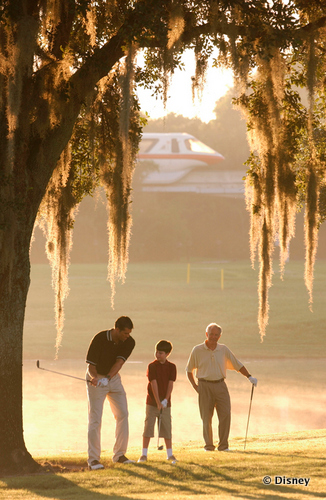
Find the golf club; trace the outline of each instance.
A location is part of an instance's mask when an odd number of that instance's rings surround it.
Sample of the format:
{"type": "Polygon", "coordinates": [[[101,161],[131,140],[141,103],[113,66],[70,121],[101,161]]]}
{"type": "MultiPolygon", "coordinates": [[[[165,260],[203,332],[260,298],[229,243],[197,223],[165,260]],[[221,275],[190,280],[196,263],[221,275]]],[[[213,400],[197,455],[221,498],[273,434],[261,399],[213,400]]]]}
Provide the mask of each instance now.
{"type": "Polygon", "coordinates": [[[161,425],[162,414],[162,410],[161,408],[158,420],[158,434],[157,449],[159,450],[163,450],[163,445],[159,446],[160,431],[161,425]]]}
{"type": "Polygon", "coordinates": [[[244,451],[246,447],[247,436],[249,424],[249,420],[250,416],[252,402],[254,389],[254,385],[252,383],[252,387],[251,394],[250,403],[248,417],[246,432],[244,446],[244,451]]]}
{"type": "Polygon", "coordinates": [[[55,371],[41,367],[40,364],[39,360],[36,361],[37,368],[42,370],[57,374],[71,378],[78,379],[76,380],[81,380],[84,382],[90,382],[90,380],[86,380],[86,379],[74,376],[60,372],[55,371]]]}

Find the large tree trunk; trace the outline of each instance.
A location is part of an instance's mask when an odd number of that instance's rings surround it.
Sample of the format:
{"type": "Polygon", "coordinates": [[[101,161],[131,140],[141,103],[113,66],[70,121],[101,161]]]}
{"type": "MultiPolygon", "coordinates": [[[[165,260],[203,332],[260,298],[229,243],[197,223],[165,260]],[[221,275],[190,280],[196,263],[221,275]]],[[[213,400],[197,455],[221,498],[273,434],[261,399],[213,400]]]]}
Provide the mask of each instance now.
{"type": "Polygon", "coordinates": [[[1,411],[0,416],[0,474],[19,473],[36,471],[40,467],[33,459],[26,449],[23,436],[22,391],[23,344],[22,339],[26,300],[30,282],[30,273],[29,250],[32,229],[33,225],[28,221],[29,217],[25,217],[7,229],[5,237],[12,242],[11,254],[6,256],[7,252],[3,251],[1,257],[0,293],[1,297],[0,306],[0,377],[1,381],[0,390],[1,411]]]}
{"type": "Polygon", "coordinates": [[[26,448],[23,435],[22,392],[23,340],[23,331],[26,303],[30,282],[30,245],[36,216],[48,183],[62,151],[69,141],[74,121],[78,113],[77,108],[67,120],[63,119],[60,131],[56,131],[48,141],[35,140],[28,123],[17,129],[12,168],[7,175],[3,177],[4,181],[0,187],[0,346],[0,400],[2,404],[0,415],[0,474],[34,472],[41,467],[33,459],[26,448]]]}

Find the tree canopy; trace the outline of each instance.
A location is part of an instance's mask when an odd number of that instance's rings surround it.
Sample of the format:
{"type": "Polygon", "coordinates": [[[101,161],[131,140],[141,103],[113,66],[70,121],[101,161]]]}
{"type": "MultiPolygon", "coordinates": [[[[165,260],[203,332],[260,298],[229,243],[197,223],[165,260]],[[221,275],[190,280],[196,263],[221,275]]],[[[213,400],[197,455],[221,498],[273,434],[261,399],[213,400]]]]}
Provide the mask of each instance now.
{"type": "Polygon", "coordinates": [[[275,237],[280,241],[282,269],[286,259],[288,246],[295,229],[295,214],[298,202],[306,206],[306,283],[312,300],[313,268],[317,245],[318,226],[323,216],[323,204],[318,201],[324,189],[325,127],[325,40],[326,6],[323,0],[102,0],[3,0],[0,6],[0,282],[2,300],[0,307],[1,352],[7,353],[0,362],[1,377],[12,376],[0,395],[11,417],[1,416],[0,435],[2,446],[1,467],[30,466],[31,462],[23,444],[21,402],[21,381],[22,337],[25,307],[30,278],[29,249],[36,218],[47,233],[47,251],[52,264],[57,306],[58,347],[63,323],[63,301],[67,291],[67,270],[71,232],[76,208],[84,195],[92,192],[99,182],[105,186],[108,203],[109,253],[109,276],[113,290],[116,278],[123,278],[127,264],[131,218],[129,212],[132,176],[142,124],[135,89],[136,84],[154,88],[166,97],[170,74],[180,63],[180,55],[187,47],[194,50],[197,69],[192,82],[194,93],[203,90],[208,58],[218,49],[216,64],[232,67],[240,94],[236,102],[246,113],[252,154],[248,162],[247,201],[251,216],[251,248],[253,261],[257,253],[260,266],[259,305],[259,325],[263,337],[268,319],[268,292],[272,276],[272,259],[275,237]],[[138,50],[145,51],[145,67],[137,67],[135,58],[138,50]],[[302,100],[298,90],[304,86],[308,93],[307,103],[302,100]]]}

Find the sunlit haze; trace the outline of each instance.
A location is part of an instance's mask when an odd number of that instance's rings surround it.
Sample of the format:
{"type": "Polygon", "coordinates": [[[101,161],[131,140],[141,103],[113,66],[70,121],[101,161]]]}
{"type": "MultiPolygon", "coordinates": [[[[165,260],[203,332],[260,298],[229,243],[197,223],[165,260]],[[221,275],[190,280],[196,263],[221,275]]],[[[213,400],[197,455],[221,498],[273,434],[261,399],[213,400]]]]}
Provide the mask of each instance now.
{"type": "MultiPolygon", "coordinates": [[[[38,371],[34,361],[27,361],[25,365],[25,390],[24,394],[25,438],[28,448],[34,455],[72,451],[85,452],[87,445],[87,402],[85,386],[82,382],[57,375],[38,371]]],[[[287,372],[288,360],[269,360],[259,361],[245,359],[246,365],[259,376],[259,384],[255,392],[253,408],[249,432],[249,439],[257,435],[323,428],[324,424],[325,392],[316,375],[313,380],[314,392],[308,384],[302,384],[299,389],[295,381],[287,381],[279,391],[279,382],[275,383],[275,367],[278,374],[287,372]],[[305,405],[304,412],[301,404],[305,405]]],[[[197,441],[202,445],[202,428],[196,395],[186,378],[185,371],[186,359],[177,359],[172,353],[171,361],[177,364],[178,378],[172,394],[173,418],[173,439],[176,444],[197,441]]],[[[126,363],[121,374],[125,389],[127,393],[130,418],[130,433],[129,446],[140,450],[145,413],[146,377],[146,362],[133,362],[126,363]]],[[[233,411],[230,439],[243,438],[245,433],[250,393],[250,385],[245,378],[234,372],[228,370],[228,387],[231,395],[233,411]]],[[[111,456],[114,439],[114,420],[108,404],[104,404],[102,436],[103,454],[111,456]]],[[[85,362],[69,360],[55,363],[48,360],[41,363],[48,368],[83,377],[85,372],[85,362]]],[[[315,360],[316,368],[320,373],[324,373],[323,360],[315,360]]],[[[305,370],[305,360],[291,362],[300,370],[305,370]]],[[[215,440],[217,438],[217,419],[215,415],[213,420],[215,440]]],[[[150,451],[155,450],[156,438],[151,441],[150,451]]],[[[137,361],[136,354],[132,357],[137,361]]]]}
{"type": "MultiPolygon", "coordinates": [[[[195,60],[193,52],[188,50],[183,57],[182,60],[185,66],[185,70],[177,70],[171,80],[171,84],[168,93],[168,99],[165,108],[161,97],[152,97],[152,91],[141,88],[137,90],[141,105],[141,110],[144,114],[146,111],[151,119],[156,119],[171,113],[179,114],[189,118],[197,117],[203,121],[207,122],[215,118],[214,110],[217,100],[225,94],[233,85],[233,76],[231,70],[213,67],[213,58],[211,58],[208,68],[205,88],[201,101],[196,95],[195,102],[192,101],[192,94],[191,79],[195,72],[195,60]]],[[[141,65],[142,58],[140,56],[137,63],[141,65]]]]}

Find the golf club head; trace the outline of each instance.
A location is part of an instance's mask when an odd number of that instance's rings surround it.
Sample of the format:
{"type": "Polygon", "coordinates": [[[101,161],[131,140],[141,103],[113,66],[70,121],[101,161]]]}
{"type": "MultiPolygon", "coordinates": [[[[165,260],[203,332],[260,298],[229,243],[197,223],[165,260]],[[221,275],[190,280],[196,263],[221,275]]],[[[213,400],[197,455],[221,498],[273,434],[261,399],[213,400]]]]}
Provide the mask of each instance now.
{"type": "Polygon", "coordinates": [[[39,360],[36,361],[37,368],[39,368],[39,360]]]}
{"type": "Polygon", "coordinates": [[[164,446],[163,448],[163,445],[159,446],[158,445],[158,450],[161,450],[159,451],[163,450],[164,446]]]}

